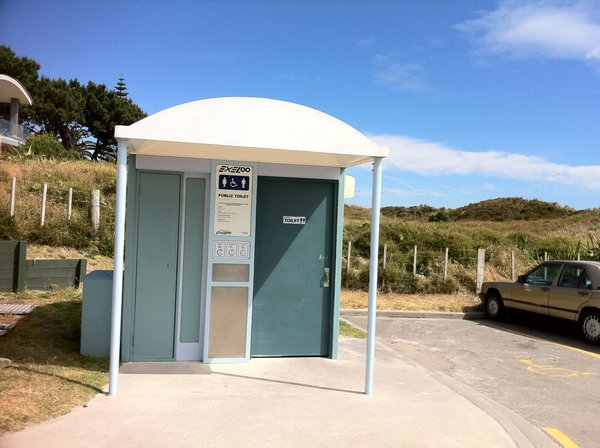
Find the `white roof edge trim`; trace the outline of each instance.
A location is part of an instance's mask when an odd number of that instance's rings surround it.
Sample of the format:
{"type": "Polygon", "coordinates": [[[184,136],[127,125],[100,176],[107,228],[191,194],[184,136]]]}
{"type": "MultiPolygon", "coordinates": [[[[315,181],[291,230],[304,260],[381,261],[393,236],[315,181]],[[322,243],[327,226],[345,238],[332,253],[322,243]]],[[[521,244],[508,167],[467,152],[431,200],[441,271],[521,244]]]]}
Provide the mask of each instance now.
{"type": "MultiPolygon", "coordinates": [[[[381,146],[354,128],[338,119],[316,109],[285,101],[251,97],[225,97],[190,102],[164,110],[128,126],[115,126],[115,137],[130,140],[135,153],[144,153],[145,142],[152,147],[152,152],[158,156],[163,150],[167,156],[172,152],[168,145],[193,145],[238,148],[242,151],[261,148],[266,150],[299,151],[343,156],[348,155],[360,156],[368,158],[389,156],[389,149],[381,146]]],[[[189,147],[187,157],[206,158],[201,154],[195,154],[193,148],[189,147]]]]}
{"type": "MultiPolygon", "coordinates": [[[[4,97],[2,91],[8,84],[8,95],[12,98],[17,98],[21,104],[32,105],[33,101],[29,93],[19,81],[7,75],[0,74],[0,98],[4,97]],[[18,95],[14,95],[15,92],[18,95]]],[[[8,100],[8,96],[6,97],[8,100]]]]}
{"type": "Polygon", "coordinates": [[[359,165],[371,161],[377,157],[383,157],[386,153],[367,155],[359,153],[335,153],[281,149],[240,147],[195,143],[154,141],[150,140],[122,139],[127,142],[129,154],[169,157],[240,161],[297,165],[325,166],[342,168],[359,165]]]}

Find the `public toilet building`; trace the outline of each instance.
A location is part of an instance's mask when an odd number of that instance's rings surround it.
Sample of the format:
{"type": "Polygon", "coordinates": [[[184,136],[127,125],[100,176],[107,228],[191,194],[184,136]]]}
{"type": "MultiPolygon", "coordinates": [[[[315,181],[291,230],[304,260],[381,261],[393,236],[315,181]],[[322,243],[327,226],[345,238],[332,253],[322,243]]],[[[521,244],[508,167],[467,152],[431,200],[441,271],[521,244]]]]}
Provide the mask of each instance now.
{"type": "Polygon", "coordinates": [[[346,167],[375,161],[377,178],[373,189],[380,195],[380,161],[389,151],[334,117],[301,105],[271,99],[231,97],[197,101],[170,108],[128,126],[117,126],[115,132],[119,145],[117,184],[117,211],[115,253],[115,272],[124,271],[124,276],[114,275],[111,340],[111,394],[115,392],[119,361],[195,360],[205,362],[241,362],[260,356],[307,356],[336,357],[341,276],[343,213],[346,167]]]}

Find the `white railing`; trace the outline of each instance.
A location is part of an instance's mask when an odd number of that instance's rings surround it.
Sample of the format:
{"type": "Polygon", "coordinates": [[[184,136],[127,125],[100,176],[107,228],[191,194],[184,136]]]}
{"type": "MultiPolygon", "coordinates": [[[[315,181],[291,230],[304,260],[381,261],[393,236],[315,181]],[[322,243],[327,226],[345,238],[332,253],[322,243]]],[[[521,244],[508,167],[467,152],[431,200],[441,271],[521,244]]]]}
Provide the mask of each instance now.
{"type": "Polygon", "coordinates": [[[0,118],[0,135],[17,140],[21,141],[30,134],[29,130],[20,125],[16,126],[16,132],[12,132],[13,135],[11,135],[11,125],[10,120],[0,118]]]}

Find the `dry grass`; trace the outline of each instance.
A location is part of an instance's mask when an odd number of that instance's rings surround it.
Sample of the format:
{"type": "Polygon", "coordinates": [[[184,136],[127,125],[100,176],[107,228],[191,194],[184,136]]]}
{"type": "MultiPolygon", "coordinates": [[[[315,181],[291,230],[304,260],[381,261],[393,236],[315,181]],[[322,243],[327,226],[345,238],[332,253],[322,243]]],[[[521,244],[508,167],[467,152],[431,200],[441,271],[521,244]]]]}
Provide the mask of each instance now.
{"type": "Polygon", "coordinates": [[[113,258],[110,257],[62,246],[55,247],[33,244],[28,244],[27,249],[27,259],[76,259],[83,258],[87,259],[87,269],[88,273],[95,270],[113,270],[113,258]]]}
{"type": "Polygon", "coordinates": [[[0,370],[0,388],[2,400],[2,411],[0,415],[0,434],[17,431],[27,426],[67,413],[74,407],[84,405],[96,394],[101,392],[108,379],[107,369],[108,363],[106,359],[86,357],[79,354],[80,323],[81,317],[81,291],[70,288],[53,291],[28,291],[18,294],[5,293],[0,295],[0,303],[34,303],[36,307],[32,314],[16,318],[16,327],[0,338],[1,356],[13,360],[9,367],[0,370]]]}
{"type": "MultiPolygon", "coordinates": [[[[473,295],[459,294],[443,295],[445,294],[413,294],[379,293],[377,299],[377,309],[382,310],[432,311],[451,311],[456,312],[472,310],[477,310],[481,308],[481,303],[479,299],[473,295]]],[[[343,290],[341,296],[341,308],[352,309],[366,309],[368,305],[368,293],[364,291],[355,291],[343,290]]]]}

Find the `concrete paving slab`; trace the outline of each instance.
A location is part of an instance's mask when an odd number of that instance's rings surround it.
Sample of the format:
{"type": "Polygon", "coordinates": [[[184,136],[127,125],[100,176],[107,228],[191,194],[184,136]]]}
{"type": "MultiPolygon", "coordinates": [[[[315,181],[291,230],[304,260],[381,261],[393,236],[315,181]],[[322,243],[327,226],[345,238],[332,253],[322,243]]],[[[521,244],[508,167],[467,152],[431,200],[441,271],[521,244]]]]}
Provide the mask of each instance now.
{"type": "Polygon", "coordinates": [[[0,439],[3,448],[23,447],[33,448],[72,447],[234,447],[328,447],[346,444],[373,447],[516,447],[514,440],[495,419],[455,391],[406,362],[392,349],[381,343],[377,343],[374,391],[372,396],[364,396],[365,340],[341,338],[339,360],[316,358],[273,358],[255,359],[243,364],[214,364],[195,369],[185,362],[177,373],[177,363],[125,367],[119,377],[119,395],[115,397],[98,395],[84,407],[80,407],[65,415],[0,439]]]}

